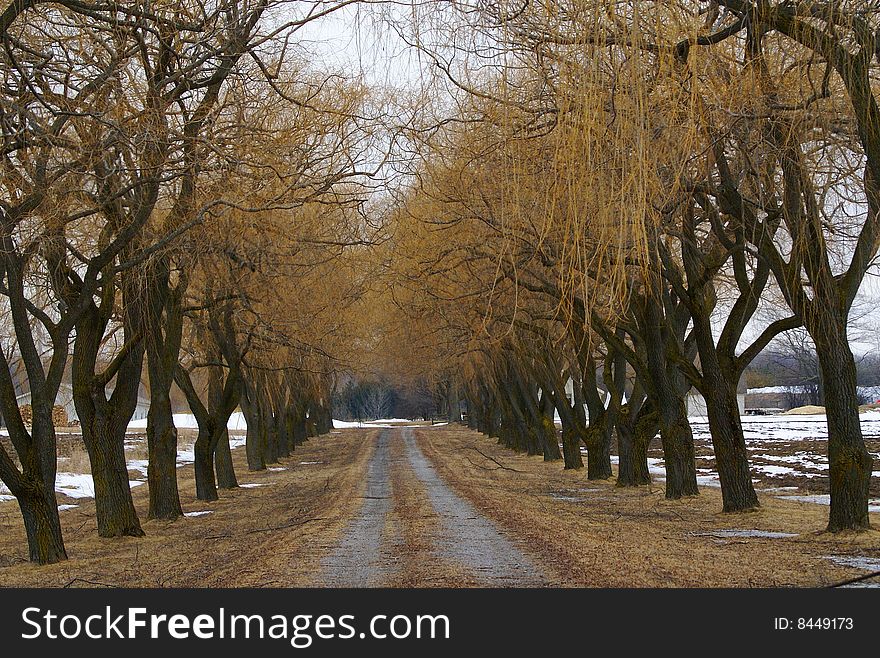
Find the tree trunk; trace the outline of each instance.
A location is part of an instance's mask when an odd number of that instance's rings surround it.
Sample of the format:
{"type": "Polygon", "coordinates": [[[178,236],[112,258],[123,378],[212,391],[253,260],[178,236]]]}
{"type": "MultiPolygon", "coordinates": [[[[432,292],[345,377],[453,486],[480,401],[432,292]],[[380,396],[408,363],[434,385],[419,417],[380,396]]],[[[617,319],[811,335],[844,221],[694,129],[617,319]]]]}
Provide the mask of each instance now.
{"type": "Polygon", "coordinates": [[[663,315],[660,301],[649,294],[645,299],[645,309],[643,333],[648,371],[652,386],[652,391],[659,416],[660,431],[666,469],[666,499],[678,499],[684,496],[698,494],[692,431],[688,420],[684,393],[677,384],[681,376],[666,359],[667,341],[673,341],[672,328],[663,315]]]}
{"type": "Polygon", "coordinates": [[[211,421],[204,427],[200,426],[194,448],[194,467],[196,490],[196,499],[204,501],[213,501],[219,498],[217,490],[213,460],[213,454],[215,447],[212,440],[217,433],[211,421]]]}
{"type": "Polygon", "coordinates": [[[584,466],[580,451],[580,445],[585,429],[579,421],[580,417],[574,411],[565,391],[565,380],[554,367],[555,364],[550,364],[553,374],[553,381],[548,388],[554,409],[558,411],[562,427],[561,433],[562,443],[562,454],[564,462],[564,470],[575,470],[580,469],[584,466]]]}
{"type": "Polygon", "coordinates": [[[148,519],[175,520],[183,515],[177,484],[177,431],[173,423],[172,409],[169,397],[160,392],[156,397],[151,395],[147,426],[149,502],[148,519]]]}
{"type": "Polygon", "coordinates": [[[860,425],[856,384],[856,369],[854,359],[847,339],[845,322],[828,322],[817,331],[810,330],[816,344],[824,388],[828,429],[828,444],[830,491],[831,501],[828,532],[869,529],[868,503],[870,478],[872,470],[872,459],[865,446],[860,425]]]}
{"type": "Polygon", "coordinates": [[[632,462],[634,485],[646,485],[651,483],[651,477],[647,461],[647,456],[651,443],[659,431],[659,415],[653,408],[650,402],[645,402],[637,415],[633,448],[633,458],[632,462]]]}
{"type": "Polygon", "coordinates": [[[660,413],[661,426],[660,430],[666,470],[666,499],[679,499],[684,496],[698,495],[692,430],[688,420],[685,400],[678,396],[674,396],[667,406],[663,407],[660,413]]]}
{"type": "Polygon", "coordinates": [[[137,536],[144,536],[132,499],[124,448],[125,428],[114,427],[110,419],[97,411],[91,421],[83,425],[83,438],[90,460],[95,492],[96,516],[99,537],[137,536]]]}
{"type": "Polygon", "coordinates": [[[145,326],[147,362],[150,387],[150,403],[147,426],[149,507],[148,519],[175,520],[183,515],[177,483],[177,452],[178,434],[174,425],[170,393],[178,364],[183,326],[183,296],[189,276],[181,271],[176,287],[172,289],[170,283],[170,262],[167,256],[151,261],[148,279],[150,283],[143,321],[145,326]]]}
{"type": "Polygon", "coordinates": [[[274,420],[274,415],[267,399],[262,399],[258,402],[259,412],[259,421],[261,428],[261,439],[263,446],[263,454],[266,464],[273,464],[278,463],[279,451],[279,439],[276,426],[274,420]]]}
{"type": "Polygon", "coordinates": [[[216,444],[214,454],[214,461],[216,470],[217,486],[221,489],[230,489],[239,487],[237,480],[232,459],[228,431],[226,427],[216,428],[216,444]]]}
{"type": "Polygon", "coordinates": [[[635,474],[635,421],[632,417],[629,405],[623,405],[619,413],[616,427],[618,451],[618,474],[616,486],[621,487],[628,487],[637,486],[635,474]]]}
{"type": "Polygon", "coordinates": [[[577,404],[585,403],[589,413],[588,423],[584,437],[584,442],[587,448],[587,479],[592,480],[602,480],[610,478],[613,474],[610,460],[611,436],[609,424],[609,417],[597,388],[596,366],[592,358],[588,358],[585,362],[581,385],[582,397],[575,395],[577,404]]]}
{"type": "Polygon", "coordinates": [[[542,391],[539,406],[540,411],[539,416],[540,428],[542,439],[544,461],[556,461],[562,459],[559,444],[559,439],[555,423],[555,407],[551,395],[546,391],[542,391]]]}
{"type": "Polygon", "coordinates": [[[611,446],[607,412],[602,411],[596,418],[592,417],[584,438],[584,442],[587,448],[587,480],[604,480],[613,476],[610,458],[610,450],[611,446]]]}
{"type": "MultiPolygon", "coordinates": [[[[246,445],[246,452],[248,467],[250,471],[266,470],[266,464],[264,459],[263,444],[261,436],[262,430],[256,403],[251,403],[247,392],[243,392],[241,397],[240,406],[245,417],[247,426],[246,445]]],[[[250,385],[245,385],[249,388],[250,385]]]]}
{"type": "Polygon", "coordinates": [[[308,434],[304,408],[299,407],[294,411],[293,426],[293,435],[294,445],[302,445],[308,438],[308,434]]]}
{"type": "Polygon", "coordinates": [[[704,364],[703,380],[705,384],[705,399],[709,426],[721,487],[724,512],[735,512],[751,510],[760,506],[753,486],[737,400],[736,384],[707,364],[704,364]]]}
{"type": "Polygon", "coordinates": [[[24,491],[17,499],[24,523],[28,545],[30,561],[43,565],[55,563],[66,560],[67,556],[63,540],[57,506],[53,492],[51,499],[47,496],[42,483],[35,483],[24,491]]]}
{"type": "Polygon", "coordinates": [[[457,379],[453,377],[448,381],[447,406],[447,419],[450,424],[457,423],[461,421],[459,388],[457,379]]]}

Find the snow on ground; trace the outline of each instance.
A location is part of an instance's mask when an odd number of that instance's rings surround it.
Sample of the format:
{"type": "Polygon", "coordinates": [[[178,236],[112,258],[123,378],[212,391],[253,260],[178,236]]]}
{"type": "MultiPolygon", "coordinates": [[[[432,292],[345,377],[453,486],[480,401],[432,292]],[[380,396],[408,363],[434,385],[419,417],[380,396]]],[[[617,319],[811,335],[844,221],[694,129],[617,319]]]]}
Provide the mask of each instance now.
{"type": "MultiPolygon", "coordinates": [[[[782,386],[772,386],[753,388],[748,388],[748,394],[769,394],[792,393],[804,393],[808,391],[808,387],[796,385],[784,385],[782,386]]],[[[858,386],[857,389],[859,394],[873,402],[880,401],[880,386],[858,386]]]]}
{"type": "Polygon", "coordinates": [[[358,428],[384,428],[397,427],[404,424],[414,427],[429,426],[436,427],[448,425],[448,422],[442,422],[432,423],[425,421],[413,421],[409,419],[391,418],[389,419],[380,419],[369,421],[344,421],[333,418],[333,425],[334,429],[358,428]]]}
{"type": "Polygon", "coordinates": [[[190,517],[197,517],[205,515],[212,514],[214,510],[204,510],[200,511],[185,512],[183,516],[190,517]]]}
{"type": "MultiPolygon", "coordinates": [[[[94,484],[91,474],[85,474],[62,472],[56,473],[56,480],[55,491],[71,498],[94,498],[94,484]]],[[[128,485],[132,488],[145,484],[143,480],[130,480],[128,485]]]]}
{"type": "MultiPolygon", "coordinates": [[[[181,429],[197,429],[198,426],[194,415],[190,414],[178,413],[180,414],[173,414],[173,421],[176,428],[181,429]]],[[[247,425],[244,416],[241,412],[236,412],[231,415],[227,424],[228,429],[233,430],[247,430],[247,425]]],[[[144,430],[147,426],[147,418],[131,421],[128,426],[128,430],[144,430]]]]}
{"type": "Polygon", "coordinates": [[[759,530],[755,529],[719,529],[710,531],[712,532],[696,533],[699,536],[712,536],[726,538],[768,538],[772,539],[794,537],[798,535],[791,533],[759,530]]]}
{"type": "Polygon", "coordinates": [[[880,559],[856,556],[824,556],[829,560],[838,565],[861,569],[868,571],[880,571],[880,559]]]}
{"type": "MultiPolygon", "coordinates": [[[[827,440],[827,423],[824,415],[781,415],[743,416],[741,420],[746,441],[782,441],[809,438],[827,440]]],[[[865,438],[880,437],[880,411],[873,410],[860,414],[861,429],[865,438]]],[[[710,438],[708,420],[705,416],[694,416],[689,419],[696,439],[703,438],[710,438]]]]}
{"type": "MultiPolygon", "coordinates": [[[[94,497],[94,484],[91,474],[64,472],[58,472],[56,476],[56,492],[75,499],[94,497]]],[[[130,487],[134,488],[144,484],[147,476],[148,460],[134,457],[126,459],[127,470],[137,472],[142,479],[129,480],[130,487]]],[[[177,466],[183,466],[194,462],[194,452],[192,444],[181,444],[178,449],[177,466]]],[[[145,449],[143,435],[133,435],[125,437],[125,451],[143,453],[145,449]]],[[[187,414],[174,414],[175,426],[179,428],[196,427],[194,416],[187,414]]],[[[247,429],[242,413],[236,413],[231,417],[228,425],[230,429],[247,429]]],[[[230,448],[235,449],[244,445],[246,441],[245,436],[230,436],[230,448]]],[[[4,485],[0,482],[0,502],[16,500],[4,485]]],[[[131,431],[146,427],[146,420],[134,422],[128,426],[131,431]]],[[[77,505],[68,506],[62,505],[58,509],[69,509],[77,505]]]]}

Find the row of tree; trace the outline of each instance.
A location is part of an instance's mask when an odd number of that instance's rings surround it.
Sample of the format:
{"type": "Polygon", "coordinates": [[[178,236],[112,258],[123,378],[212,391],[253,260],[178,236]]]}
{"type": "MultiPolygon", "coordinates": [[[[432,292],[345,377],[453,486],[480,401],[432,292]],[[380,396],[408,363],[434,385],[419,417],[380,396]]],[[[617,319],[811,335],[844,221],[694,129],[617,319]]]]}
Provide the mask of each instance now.
{"type": "Polygon", "coordinates": [[[171,391],[174,383],[184,392],[198,424],[195,470],[198,498],[215,500],[218,488],[236,486],[226,427],[238,405],[247,419],[247,466],[260,470],[309,436],[329,431],[335,370],[348,356],[350,319],[365,284],[354,253],[370,240],[364,218],[371,171],[381,154],[372,108],[362,83],[316,67],[296,35],[308,24],[348,3],[227,0],[156,2],[26,1],[9,3],[0,16],[0,149],[0,288],[4,332],[0,346],[0,403],[10,441],[0,443],[0,479],[19,502],[32,561],[49,564],[66,558],[55,495],[56,435],[51,413],[62,381],[70,381],[94,483],[98,534],[103,537],[144,534],[130,493],[124,438],[145,374],[151,398],[147,423],[149,518],[174,519],[182,515],[176,472],[177,434],[172,415],[171,391]],[[25,423],[16,400],[23,387],[29,392],[33,419],[25,423]]]}
{"type": "Polygon", "coordinates": [[[880,246],[880,113],[877,103],[880,9],[876,2],[703,1],[646,3],[593,0],[538,2],[459,3],[457,11],[427,12],[408,38],[432,63],[440,83],[453,90],[455,101],[425,111],[426,125],[411,137],[418,158],[394,208],[394,290],[388,301],[404,315],[387,340],[410,345],[405,361],[444,363],[435,376],[463,381],[471,425],[512,447],[581,468],[580,444],[586,444],[588,478],[611,476],[610,446],[616,436],[621,487],[648,482],[647,446],[659,432],[666,466],[666,496],[672,499],[699,493],[685,395],[694,388],[705,398],[725,512],[757,507],[737,401],[737,387],[746,367],[778,334],[803,326],[814,343],[822,376],[829,435],[830,531],[866,528],[872,463],[860,430],[855,361],[846,335],[850,310],[880,246]],[[762,311],[773,299],[782,299],[786,312],[768,321],[762,311]],[[562,421],[562,455],[553,425],[554,411],[562,421]]]}

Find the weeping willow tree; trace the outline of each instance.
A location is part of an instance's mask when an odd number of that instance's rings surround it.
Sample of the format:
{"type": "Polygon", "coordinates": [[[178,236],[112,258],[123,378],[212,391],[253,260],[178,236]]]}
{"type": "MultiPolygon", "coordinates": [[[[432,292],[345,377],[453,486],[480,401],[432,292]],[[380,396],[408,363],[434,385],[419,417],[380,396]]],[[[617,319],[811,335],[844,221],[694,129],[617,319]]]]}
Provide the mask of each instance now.
{"type": "Polygon", "coordinates": [[[449,260],[443,269],[434,268],[424,288],[441,318],[457,317],[454,344],[471,335],[468,350],[486,368],[491,340],[504,340],[527,324],[532,332],[546,320],[546,303],[576,352],[592,353],[594,328],[613,349],[625,355],[652,400],[662,438],[675,436],[666,467],[682,473],[676,494],[697,492],[683,393],[693,383],[707,398],[727,511],[756,506],[735,397],[736,382],[746,365],[774,335],[803,323],[816,341],[824,374],[834,380],[828,404],[831,495],[830,531],[866,527],[870,462],[859,428],[853,359],[845,336],[848,311],[878,247],[875,171],[880,125],[876,99],[878,3],[702,2],[632,2],[573,0],[566,2],[501,2],[419,6],[412,25],[397,28],[422,56],[450,100],[432,115],[444,117],[420,132],[425,160],[401,217],[424,223],[419,240],[449,260]],[[752,342],[744,345],[744,332],[769,285],[777,286],[790,306],[792,316],[766,326],[752,342]],[[446,307],[451,299],[470,301],[469,310],[452,315],[446,307]]]}

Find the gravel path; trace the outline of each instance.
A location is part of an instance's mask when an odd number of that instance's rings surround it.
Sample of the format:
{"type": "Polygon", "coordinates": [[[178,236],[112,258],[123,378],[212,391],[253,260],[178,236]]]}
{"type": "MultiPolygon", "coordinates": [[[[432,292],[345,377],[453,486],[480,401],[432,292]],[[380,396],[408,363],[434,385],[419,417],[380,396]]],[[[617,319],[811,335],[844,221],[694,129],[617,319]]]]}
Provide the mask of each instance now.
{"type": "Polygon", "coordinates": [[[364,502],[357,516],[350,522],[338,544],[322,562],[321,585],[336,587],[373,587],[386,585],[401,574],[400,570],[405,563],[397,554],[399,539],[391,532],[395,493],[390,484],[391,468],[410,468],[424,489],[432,509],[423,511],[436,517],[440,533],[427,539],[418,560],[441,560],[451,563],[481,585],[492,587],[532,587],[545,585],[546,581],[534,562],[496,528],[494,524],[448,486],[421,451],[411,428],[384,429],[377,438],[377,444],[367,470],[367,484],[364,502]],[[402,442],[405,458],[392,465],[390,444],[394,441],[402,442]]]}
{"type": "Polygon", "coordinates": [[[330,554],[322,560],[323,585],[333,587],[371,587],[380,586],[395,574],[396,568],[395,561],[387,548],[386,533],[386,523],[392,504],[389,477],[390,456],[389,443],[392,431],[386,429],[380,433],[368,467],[364,502],[358,516],[348,525],[340,542],[330,554]]]}
{"type": "Polygon", "coordinates": [[[436,540],[436,550],[440,557],[453,560],[474,574],[487,586],[502,587],[533,587],[545,584],[540,571],[530,559],[499,531],[491,521],[477,511],[472,505],[449,488],[419,448],[411,428],[402,429],[406,455],[415,474],[424,485],[436,513],[441,518],[442,536],[436,540]]]}

